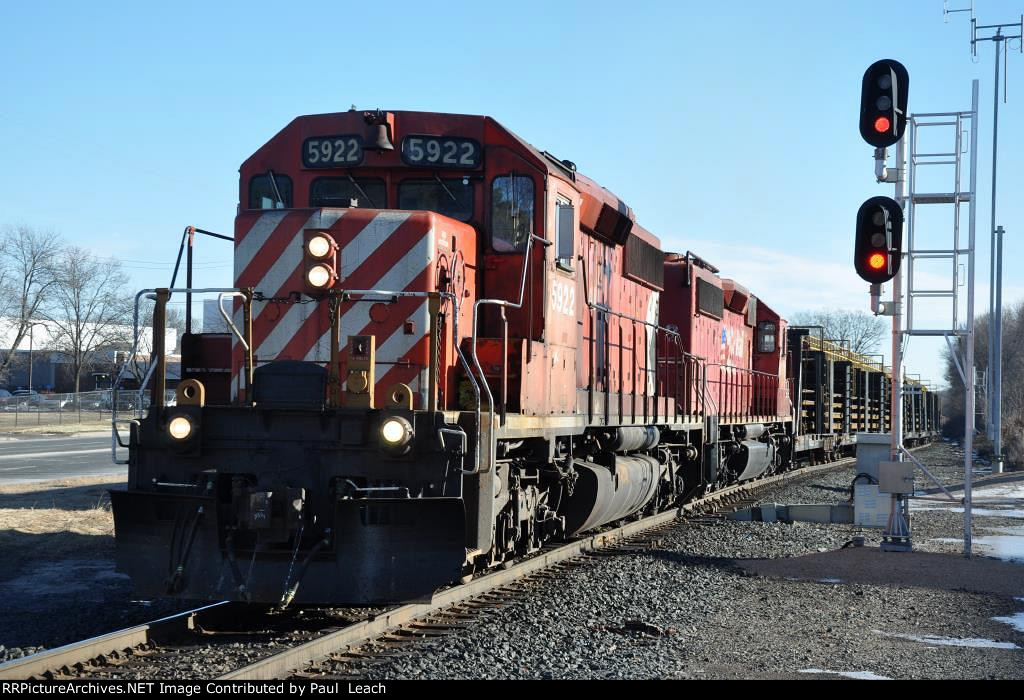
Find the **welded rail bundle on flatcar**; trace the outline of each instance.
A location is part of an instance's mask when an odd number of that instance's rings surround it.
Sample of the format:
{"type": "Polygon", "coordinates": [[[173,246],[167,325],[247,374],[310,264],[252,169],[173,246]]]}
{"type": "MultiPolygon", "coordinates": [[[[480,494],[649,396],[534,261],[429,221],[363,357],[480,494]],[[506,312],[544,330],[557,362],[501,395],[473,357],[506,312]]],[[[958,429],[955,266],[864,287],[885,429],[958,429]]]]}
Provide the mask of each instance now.
{"type": "MultiPolygon", "coordinates": [[[[115,442],[128,452],[129,486],[112,494],[119,570],[130,575],[140,595],[298,604],[366,604],[422,599],[445,584],[537,550],[545,542],[678,505],[694,495],[853,451],[857,432],[885,432],[889,425],[886,367],[849,351],[814,328],[792,328],[764,301],[696,255],[667,253],[620,199],[576,171],[575,164],[539,151],[488,117],[410,112],[349,112],[297,118],[242,164],[234,240],[235,286],[215,292],[229,332],[184,335],[176,403],[165,406],[164,310],[171,294],[195,295],[199,290],[146,290],[138,299],[155,298],[153,362],[143,387],[152,396],[147,414],[115,419],[115,442]]],[[[938,430],[938,398],[923,385],[912,384],[903,401],[909,440],[926,441],[938,430]]]]}

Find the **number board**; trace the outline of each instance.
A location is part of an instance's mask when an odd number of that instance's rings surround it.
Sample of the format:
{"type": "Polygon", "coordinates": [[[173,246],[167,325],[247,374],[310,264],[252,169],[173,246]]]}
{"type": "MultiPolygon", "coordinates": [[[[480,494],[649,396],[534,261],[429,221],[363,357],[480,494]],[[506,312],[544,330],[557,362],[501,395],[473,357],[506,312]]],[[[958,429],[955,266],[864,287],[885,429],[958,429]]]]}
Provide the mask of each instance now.
{"type": "Polygon", "coordinates": [[[303,166],[307,168],[333,168],[357,165],[362,164],[364,151],[361,137],[354,135],[336,135],[332,136],[319,136],[307,138],[303,143],[302,150],[302,158],[303,166]]]}
{"type": "Polygon", "coordinates": [[[411,166],[476,169],[480,167],[482,162],[482,148],[478,142],[468,138],[419,135],[413,135],[403,138],[401,146],[401,155],[404,162],[411,166]]]}

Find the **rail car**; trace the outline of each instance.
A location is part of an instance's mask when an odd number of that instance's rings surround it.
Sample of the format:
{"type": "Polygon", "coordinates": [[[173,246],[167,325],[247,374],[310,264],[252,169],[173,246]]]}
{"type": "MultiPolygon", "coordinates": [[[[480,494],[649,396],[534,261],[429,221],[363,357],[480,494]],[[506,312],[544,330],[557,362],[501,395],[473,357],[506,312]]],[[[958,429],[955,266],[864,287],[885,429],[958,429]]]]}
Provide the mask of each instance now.
{"type": "MultiPolygon", "coordinates": [[[[854,453],[859,433],[888,433],[891,427],[891,368],[885,366],[881,355],[866,355],[852,351],[844,342],[827,338],[822,327],[790,327],[788,331],[788,369],[791,379],[791,394],[797,418],[797,453],[809,461],[820,461],[854,453]]],[[[932,441],[939,435],[941,424],[941,406],[938,392],[918,377],[903,378],[903,428],[905,445],[912,446],[932,441]]]]}
{"type": "MultiPolygon", "coordinates": [[[[349,112],[298,117],[242,164],[234,236],[234,283],[221,290],[157,289],[139,293],[155,299],[153,363],[143,390],[152,392],[148,413],[114,420],[115,458],[127,450],[128,488],[112,492],[118,569],[131,577],[139,595],[281,604],[371,604],[422,599],[439,587],[539,549],[545,542],[677,505],[691,496],[853,449],[856,430],[885,430],[884,366],[876,373],[787,324],[770,305],[693,253],[668,254],[621,199],[578,172],[574,163],[537,149],[489,117],[415,112],[349,112]],[[165,310],[170,294],[195,294],[216,293],[229,332],[185,335],[175,405],[166,405],[165,310]]],[[[921,422],[921,440],[935,425],[921,422]]]]}

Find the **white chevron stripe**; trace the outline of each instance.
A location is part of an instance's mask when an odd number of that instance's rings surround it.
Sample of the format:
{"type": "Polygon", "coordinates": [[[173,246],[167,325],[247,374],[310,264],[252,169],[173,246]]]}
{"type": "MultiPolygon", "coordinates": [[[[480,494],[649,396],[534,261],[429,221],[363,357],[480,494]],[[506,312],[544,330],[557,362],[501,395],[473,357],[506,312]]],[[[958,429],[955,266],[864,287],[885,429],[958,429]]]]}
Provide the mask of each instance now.
{"type": "Polygon", "coordinates": [[[343,279],[350,275],[366,261],[368,257],[384,244],[409,217],[410,213],[387,211],[377,215],[346,245],[341,253],[339,276],[343,279]]]}
{"type": "MultiPolygon", "coordinates": [[[[341,252],[341,274],[343,278],[353,273],[409,219],[409,213],[388,211],[380,213],[371,220],[341,252]]],[[[378,289],[396,291],[404,289],[436,259],[434,233],[432,229],[371,287],[378,289]]],[[[262,342],[257,342],[256,356],[259,363],[274,360],[301,329],[315,308],[314,304],[280,305],[283,312],[262,342]]],[[[400,329],[378,346],[377,355],[382,361],[393,362],[406,353],[426,333],[429,317],[425,300],[410,317],[417,322],[417,333],[407,336],[400,329]]],[[[280,257],[255,287],[267,295],[275,294],[302,262],[301,245],[296,245],[295,238],[302,235],[301,228],[280,257]]],[[[252,235],[254,253],[249,250],[236,251],[236,278],[258,255],[259,246],[264,245],[283,216],[263,215],[243,241],[247,241],[252,235]]],[[[341,332],[343,344],[349,336],[360,333],[369,323],[369,303],[356,303],[343,315],[341,332]]],[[[326,228],[338,220],[347,210],[336,209],[314,213],[302,228],[326,228]]],[[[320,328],[318,341],[306,355],[306,360],[323,361],[329,360],[329,328],[320,328]]],[[[266,304],[254,304],[254,317],[258,316],[266,304]]],[[[233,396],[241,382],[233,382],[232,390],[233,396]]],[[[241,311],[236,314],[236,324],[241,323],[241,311]]],[[[415,381],[414,392],[422,382],[415,381]]]]}
{"type": "Polygon", "coordinates": [[[253,226],[235,248],[234,259],[234,270],[235,280],[239,279],[242,273],[249,265],[266,243],[271,234],[285,217],[289,211],[281,210],[276,210],[262,215],[258,218],[253,226]]]}
{"type": "Polygon", "coordinates": [[[407,353],[426,333],[428,329],[429,318],[426,300],[425,300],[407,317],[415,322],[416,328],[413,334],[405,334],[401,326],[376,348],[376,356],[379,362],[395,362],[407,353]]]}
{"type": "Polygon", "coordinates": [[[275,296],[281,287],[302,263],[303,259],[302,242],[303,231],[308,228],[319,228],[320,219],[319,211],[311,215],[304,225],[294,232],[290,232],[291,239],[279,257],[266,272],[258,284],[254,285],[255,290],[267,296],[275,296]]]}

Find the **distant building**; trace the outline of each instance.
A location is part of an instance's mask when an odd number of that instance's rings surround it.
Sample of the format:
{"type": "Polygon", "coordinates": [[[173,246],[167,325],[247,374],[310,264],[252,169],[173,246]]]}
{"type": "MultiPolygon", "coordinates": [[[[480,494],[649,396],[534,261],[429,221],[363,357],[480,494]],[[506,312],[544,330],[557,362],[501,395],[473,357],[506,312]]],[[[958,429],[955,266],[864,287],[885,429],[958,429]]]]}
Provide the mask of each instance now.
{"type": "MultiPolygon", "coordinates": [[[[6,377],[0,377],[0,388],[28,388],[30,383],[29,363],[31,358],[31,388],[41,391],[73,391],[74,379],[68,357],[56,348],[58,332],[57,325],[47,321],[34,321],[31,333],[27,332],[16,348],[12,348],[17,330],[17,320],[0,317],[0,358],[14,353],[6,377]]],[[[80,386],[83,391],[107,387],[98,385],[105,382],[101,375],[116,376],[122,364],[131,357],[132,326],[120,325],[108,330],[105,334],[112,340],[94,353],[88,367],[83,367],[80,386]]],[[[139,345],[137,357],[148,363],[152,339],[152,329],[144,326],[140,331],[139,345]]],[[[177,343],[177,329],[167,328],[165,336],[166,348],[175,348],[177,343]]],[[[169,357],[169,363],[177,360],[169,357]]]]}

